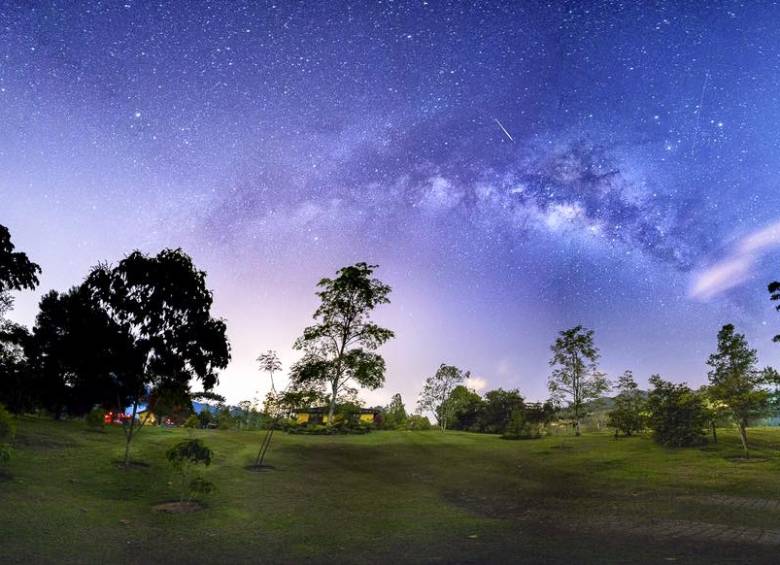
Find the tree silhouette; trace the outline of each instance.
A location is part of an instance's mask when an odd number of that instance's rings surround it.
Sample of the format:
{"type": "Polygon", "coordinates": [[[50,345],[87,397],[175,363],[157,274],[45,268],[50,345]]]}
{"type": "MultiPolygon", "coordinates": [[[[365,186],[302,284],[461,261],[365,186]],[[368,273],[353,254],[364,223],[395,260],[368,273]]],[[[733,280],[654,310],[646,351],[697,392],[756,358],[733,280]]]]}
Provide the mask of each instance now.
{"type": "Polygon", "coordinates": [[[133,437],[143,426],[145,421],[135,422],[139,405],[155,388],[178,389],[189,392],[190,379],[199,380],[207,392],[217,383],[217,371],[227,366],[230,358],[230,351],[224,322],[211,316],[212,294],[205,286],[205,273],[196,269],[190,257],[179,249],[173,250],[167,249],[154,256],[147,256],[137,250],[113,267],[104,263],[93,268],[85,283],[93,299],[129,337],[135,354],[135,365],[130,372],[125,366],[117,375],[132,407],[132,417],[125,427],[126,439],[124,462],[126,467],[129,463],[129,449],[133,437]]]}
{"type": "MultiPolygon", "coordinates": [[[[273,378],[274,373],[282,370],[282,365],[277,353],[273,350],[269,350],[265,353],[260,355],[257,360],[260,364],[260,370],[269,373],[271,384],[271,390],[269,394],[276,400],[276,390],[273,378]]],[[[273,418],[261,444],[255,463],[255,467],[261,468],[272,439],[274,432],[282,413],[275,401],[273,404],[276,413],[272,414],[273,418]]]]}
{"type": "Polygon", "coordinates": [[[78,286],[64,293],[52,291],[43,296],[27,350],[33,380],[37,393],[37,403],[59,417],[65,411],[74,416],[85,415],[96,403],[106,408],[123,406],[128,397],[120,384],[128,378],[117,378],[120,374],[133,372],[138,361],[129,333],[93,301],[89,291],[85,286],[78,286]]]}
{"type": "Polygon", "coordinates": [[[293,365],[291,372],[292,381],[299,386],[309,383],[326,383],[330,389],[329,415],[328,426],[332,425],[338,394],[352,382],[370,389],[376,389],[384,383],[385,363],[383,358],[374,351],[393,337],[394,333],[371,322],[369,316],[377,305],[390,303],[388,298],[391,288],[372,276],[377,266],[362,262],[340,269],[335,279],[325,278],[318,283],[320,290],[317,294],[321,302],[314,315],[317,324],[305,328],[303,334],[295,343],[294,348],[305,352],[303,358],[293,365]]]}
{"type": "Polygon", "coordinates": [[[29,336],[28,331],[23,327],[4,318],[7,313],[12,307],[14,301],[8,291],[32,290],[39,285],[38,275],[41,271],[40,267],[29,259],[25,253],[16,251],[7,227],[0,225],[0,402],[5,402],[13,412],[20,412],[31,407],[33,387],[29,381],[28,368],[24,352],[29,336]]]}
{"type": "Polygon", "coordinates": [[[747,429],[749,418],[764,409],[768,405],[769,393],[762,388],[765,383],[765,373],[757,368],[757,351],[750,348],[744,335],[736,333],[733,325],[727,324],[719,331],[717,341],[717,351],[710,356],[707,363],[711,368],[708,374],[710,385],[707,392],[713,400],[723,402],[731,412],[736,421],[745,457],[749,457],[747,437],[747,429]]]}
{"type": "Polygon", "coordinates": [[[446,431],[448,422],[452,416],[451,395],[454,388],[470,376],[469,371],[465,372],[454,366],[441,364],[434,375],[427,378],[422,391],[418,400],[418,410],[432,412],[436,419],[442,432],[446,431]]]}
{"type": "Polygon", "coordinates": [[[574,416],[575,435],[580,436],[580,420],[583,415],[583,404],[598,397],[609,389],[609,383],[604,375],[598,371],[597,362],[600,355],[593,341],[594,332],[579,325],[568,330],[561,331],[551,349],[553,356],[549,363],[554,368],[547,384],[554,401],[568,401],[574,416]]]}
{"type": "Polygon", "coordinates": [[[38,286],[39,282],[37,275],[41,273],[40,267],[35,263],[30,261],[25,253],[14,251],[15,247],[11,240],[10,232],[7,227],[0,225],[0,293],[12,290],[21,290],[25,289],[32,290],[38,286]]]}

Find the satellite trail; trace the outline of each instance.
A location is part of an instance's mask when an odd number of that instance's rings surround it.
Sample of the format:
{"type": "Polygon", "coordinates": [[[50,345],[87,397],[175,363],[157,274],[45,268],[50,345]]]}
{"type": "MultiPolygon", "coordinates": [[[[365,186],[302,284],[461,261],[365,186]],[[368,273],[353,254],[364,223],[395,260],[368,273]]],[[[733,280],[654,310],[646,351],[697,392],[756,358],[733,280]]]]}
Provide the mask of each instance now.
{"type": "Polygon", "coordinates": [[[493,118],[502,131],[511,142],[514,143],[514,140],[511,135],[503,125],[497,118],[493,118]]]}

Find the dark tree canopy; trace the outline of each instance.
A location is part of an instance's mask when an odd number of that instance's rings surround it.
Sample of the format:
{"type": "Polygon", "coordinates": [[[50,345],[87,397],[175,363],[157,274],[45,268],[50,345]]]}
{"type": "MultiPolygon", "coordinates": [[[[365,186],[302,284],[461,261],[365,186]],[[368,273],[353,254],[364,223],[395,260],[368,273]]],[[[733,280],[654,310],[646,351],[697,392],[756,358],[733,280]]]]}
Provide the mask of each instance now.
{"type": "Polygon", "coordinates": [[[303,335],[295,342],[294,348],[304,351],[303,358],[291,367],[291,379],[297,385],[326,384],[330,390],[329,423],[333,421],[338,394],[351,384],[371,389],[379,388],[385,381],[385,362],[381,355],[374,351],[394,336],[393,332],[370,321],[370,315],[378,305],[389,303],[390,287],[372,276],[377,266],[361,262],[339,270],[335,279],[325,278],[318,283],[320,304],[314,314],[315,324],[304,329],[303,335]]]}
{"type": "Polygon", "coordinates": [[[96,403],[106,408],[123,406],[129,393],[123,387],[142,361],[134,349],[130,335],[95,304],[86,288],[75,287],[65,293],[50,291],[41,299],[35,325],[27,349],[32,378],[38,392],[38,404],[58,415],[64,411],[77,416],[86,414],[96,403]]]}
{"type": "MultiPolygon", "coordinates": [[[[147,256],[136,250],[114,267],[105,264],[94,267],[84,284],[92,299],[129,338],[137,365],[131,370],[123,369],[117,376],[122,380],[121,384],[132,404],[134,417],[140,401],[151,391],[164,388],[168,391],[188,391],[191,380],[201,381],[204,390],[209,391],[217,382],[217,371],[227,366],[230,358],[230,351],[224,322],[211,316],[213,298],[205,283],[205,273],[196,269],[190,257],[179,249],[173,250],[167,249],[154,256],[147,256]]],[[[135,430],[132,422],[128,430],[125,461],[128,462],[130,441],[135,430]]]]}
{"type": "Polygon", "coordinates": [[[15,252],[15,247],[11,240],[10,231],[4,226],[0,224],[0,293],[6,291],[27,289],[32,290],[39,284],[38,275],[41,271],[40,267],[29,259],[24,252],[15,252]]]}

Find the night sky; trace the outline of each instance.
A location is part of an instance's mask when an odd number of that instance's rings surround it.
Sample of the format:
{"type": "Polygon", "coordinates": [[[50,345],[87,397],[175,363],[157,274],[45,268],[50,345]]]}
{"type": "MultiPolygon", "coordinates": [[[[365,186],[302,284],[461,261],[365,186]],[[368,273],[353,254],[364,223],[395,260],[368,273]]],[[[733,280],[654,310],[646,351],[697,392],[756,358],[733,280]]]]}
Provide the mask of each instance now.
{"type": "Polygon", "coordinates": [[[298,355],[290,348],[316,307],[314,283],[342,266],[363,260],[379,264],[378,276],[393,286],[392,305],[382,307],[376,318],[396,332],[397,338],[382,349],[389,365],[385,389],[362,395],[369,403],[384,402],[396,391],[412,406],[423,381],[442,361],[472,370],[475,387],[517,387],[531,399],[545,399],[550,345],[557,331],[581,323],[595,330],[604,368],[612,377],[632,368],[642,384],[651,373],[696,385],[706,382],[706,360],[721,324],[733,321],[759,351],[761,363],[780,365],[780,345],[770,343],[780,324],[765,287],[780,271],[780,7],[759,3],[418,2],[42,2],[0,1],[0,222],[10,228],[14,242],[44,268],[39,291],[18,294],[13,319],[32,324],[41,292],[76,285],[99,260],[117,261],[135,248],[155,253],[164,247],[183,247],[208,274],[217,314],[227,320],[234,356],[217,389],[235,403],[269,387],[253,361],[262,350],[277,348],[287,367],[298,355]]]}

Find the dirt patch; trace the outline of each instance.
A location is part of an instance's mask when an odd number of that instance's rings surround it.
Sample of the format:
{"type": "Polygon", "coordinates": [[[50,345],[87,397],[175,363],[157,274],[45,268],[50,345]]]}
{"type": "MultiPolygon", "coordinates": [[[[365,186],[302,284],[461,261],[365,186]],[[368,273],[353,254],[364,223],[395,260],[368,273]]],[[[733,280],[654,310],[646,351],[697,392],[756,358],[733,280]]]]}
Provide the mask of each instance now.
{"type": "Polygon", "coordinates": [[[73,442],[59,440],[41,436],[25,435],[17,434],[17,435],[14,441],[15,446],[22,447],[34,450],[39,450],[62,449],[76,447],[77,444],[73,442]]]}
{"type": "MultiPolygon", "coordinates": [[[[142,461],[134,460],[130,460],[127,467],[133,469],[142,469],[149,468],[150,464],[146,462],[142,461]]],[[[126,469],[124,461],[120,460],[114,460],[113,463],[117,468],[122,469],[126,469]]]]}
{"type": "Polygon", "coordinates": [[[253,464],[245,466],[245,469],[249,471],[256,472],[265,472],[275,470],[275,468],[273,465],[261,464],[259,465],[253,464]]]}
{"type": "Polygon", "coordinates": [[[158,504],[153,507],[153,510],[157,512],[170,513],[188,513],[197,512],[203,510],[204,506],[195,501],[178,501],[174,502],[169,502],[158,504]]]}

